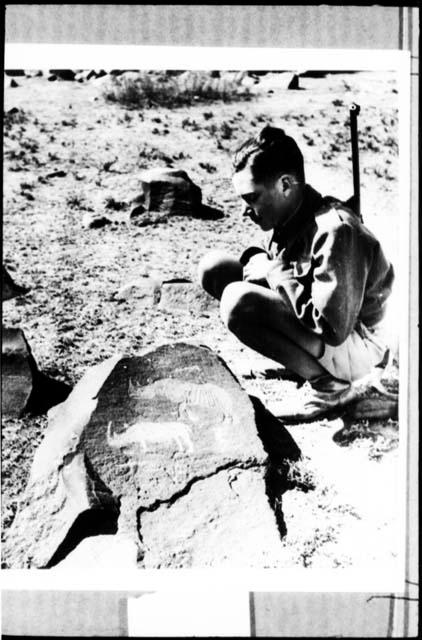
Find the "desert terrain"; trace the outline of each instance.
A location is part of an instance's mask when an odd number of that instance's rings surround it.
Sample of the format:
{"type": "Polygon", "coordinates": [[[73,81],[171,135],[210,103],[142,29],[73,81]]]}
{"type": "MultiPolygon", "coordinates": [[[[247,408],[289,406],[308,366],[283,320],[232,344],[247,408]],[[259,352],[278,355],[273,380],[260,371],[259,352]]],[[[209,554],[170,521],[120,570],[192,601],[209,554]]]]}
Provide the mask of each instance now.
{"type": "MultiPolygon", "coordinates": [[[[166,343],[183,341],[209,346],[225,360],[247,393],[259,397],[270,410],[283,395],[301,393],[296,382],[283,379],[280,365],[253,353],[229,334],[221,322],[216,304],[197,312],[181,307],[169,311],[137,299],[136,291],[124,301],[115,298],[122,286],[145,274],[161,280],[182,279],[196,280],[197,263],[206,251],[216,247],[240,254],[259,233],[251,221],[240,218],[240,203],[231,186],[231,155],[239,144],[268,123],[279,126],[296,139],[305,156],[307,181],[319,191],[346,200],[353,190],[348,119],[352,101],[362,106],[359,119],[362,211],[366,225],[376,233],[399,275],[400,230],[406,221],[400,207],[398,188],[398,89],[394,72],[330,73],[300,77],[300,89],[287,90],[284,74],[268,73],[250,85],[250,99],[200,100],[190,105],[131,107],[105,99],[107,77],[82,81],[47,80],[48,72],[38,77],[16,77],[16,87],[5,77],[3,261],[15,281],[30,288],[29,294],[3,304],[3,325],[22,328],[41,371],[74,386],[88,368],[120,352],[131,356],[166,343]],[[201,189],[203,202],[225,213],[217,220],[177,216],[141,227],[129,218],[131,203],[139,193],[139,173],[153,167],[183,169],[201,189]],[[112,222],[99,228],[88,228],[86,218],[106,215],[112,222]]],[[[347,414],[306,424],[286,425],[303,452],[296,471],[302,483],[282,497],[286,526],[281,567],[392,569],[401,547],[399,515],[402,500],[399,467],[399,427],[397,419],[350,420],[347,414]]],[[[47,416],[30,416],[2,421],[2,534],[6,536],[27,480],[32,459],[46,427],[47,416]]],[[[389,318],[392,341],[398,337],[399,308],[389,318]]],[[[399,360],[390,363],[390,383],[397,386],[399,360]]]]}

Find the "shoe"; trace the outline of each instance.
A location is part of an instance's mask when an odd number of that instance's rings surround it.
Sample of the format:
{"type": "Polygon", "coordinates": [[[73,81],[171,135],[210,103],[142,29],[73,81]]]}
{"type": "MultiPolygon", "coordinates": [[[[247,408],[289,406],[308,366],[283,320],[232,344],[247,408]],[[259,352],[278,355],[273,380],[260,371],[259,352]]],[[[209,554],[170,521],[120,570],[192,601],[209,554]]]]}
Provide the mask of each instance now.
{"type": "Polygon", "coordinates": [[[273,405],[272,411],[277,418],[293,421],[309,420],[323,416],[332,411],[340,408],[350,403],[358,397],[358,390],[349,382],[339,380],[328,374],[319,377],[311,381],[307,381],[299,390],[299,397],[289,398],[280,402],[277,406],[273,405]]]}

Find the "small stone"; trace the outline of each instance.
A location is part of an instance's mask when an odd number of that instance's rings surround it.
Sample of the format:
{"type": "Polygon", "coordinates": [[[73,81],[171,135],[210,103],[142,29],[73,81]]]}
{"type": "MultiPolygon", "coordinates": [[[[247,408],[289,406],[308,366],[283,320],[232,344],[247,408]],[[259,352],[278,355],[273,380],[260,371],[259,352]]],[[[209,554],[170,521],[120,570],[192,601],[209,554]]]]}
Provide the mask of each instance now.
{"type": "Polygon", "coordinates": [[[102,228],[111,224],[113,220],[103,215],[93,214],[87,211],[82,218],[82,226],[87,229],[97,229],[102,228]]]}
{"type": "Polygon", "coordinates": [[[66,177],[67,175],[67,173],[65,171],[61,170],[57,170],[46,175],[45,178],[48,179],[55,178],[59,177],[58,178],[66,177]]]}
{"type": "Polygon", "coordinates": [[[157,303],[159,300],[161,295],[160,288],[161,283],[157,280],[150,277],[143,277],[123,285],[115,295],[114,298],[118,301],[143,299],[146,305],[151,305],[157,303]]]}
{"type": "Polygon", "coordinates": [[[20,86],[17,81],[16,81],[12,78],[9,83],[9,87],[12,88],[16,88],[20,86]]]}

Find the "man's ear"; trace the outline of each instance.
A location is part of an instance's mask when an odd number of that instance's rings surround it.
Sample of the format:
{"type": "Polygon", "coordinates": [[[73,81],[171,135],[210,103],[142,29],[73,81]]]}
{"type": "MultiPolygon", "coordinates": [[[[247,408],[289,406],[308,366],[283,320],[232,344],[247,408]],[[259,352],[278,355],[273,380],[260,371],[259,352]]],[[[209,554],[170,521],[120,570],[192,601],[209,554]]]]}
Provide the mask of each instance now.
{"type": "Polygon", "coordinates": [[[292,177],[288,174],[282,174],[279,179],[279,186],[280,190],[284,195],[288,195],[289,194],[292,187],[293,181],[292,177]]]}

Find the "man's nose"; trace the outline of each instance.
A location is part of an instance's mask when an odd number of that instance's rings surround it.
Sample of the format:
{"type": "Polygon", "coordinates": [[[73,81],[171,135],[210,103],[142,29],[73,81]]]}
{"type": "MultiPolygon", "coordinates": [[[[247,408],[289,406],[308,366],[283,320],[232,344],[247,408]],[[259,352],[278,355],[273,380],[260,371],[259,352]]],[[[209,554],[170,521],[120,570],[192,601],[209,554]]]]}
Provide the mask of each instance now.
{"type": "Polygon", "coordinates": [[[242,204],[241,207],[241,213],[242,217],[250,217],[253,213],[253,209],[247,204],[242,204]]]}

